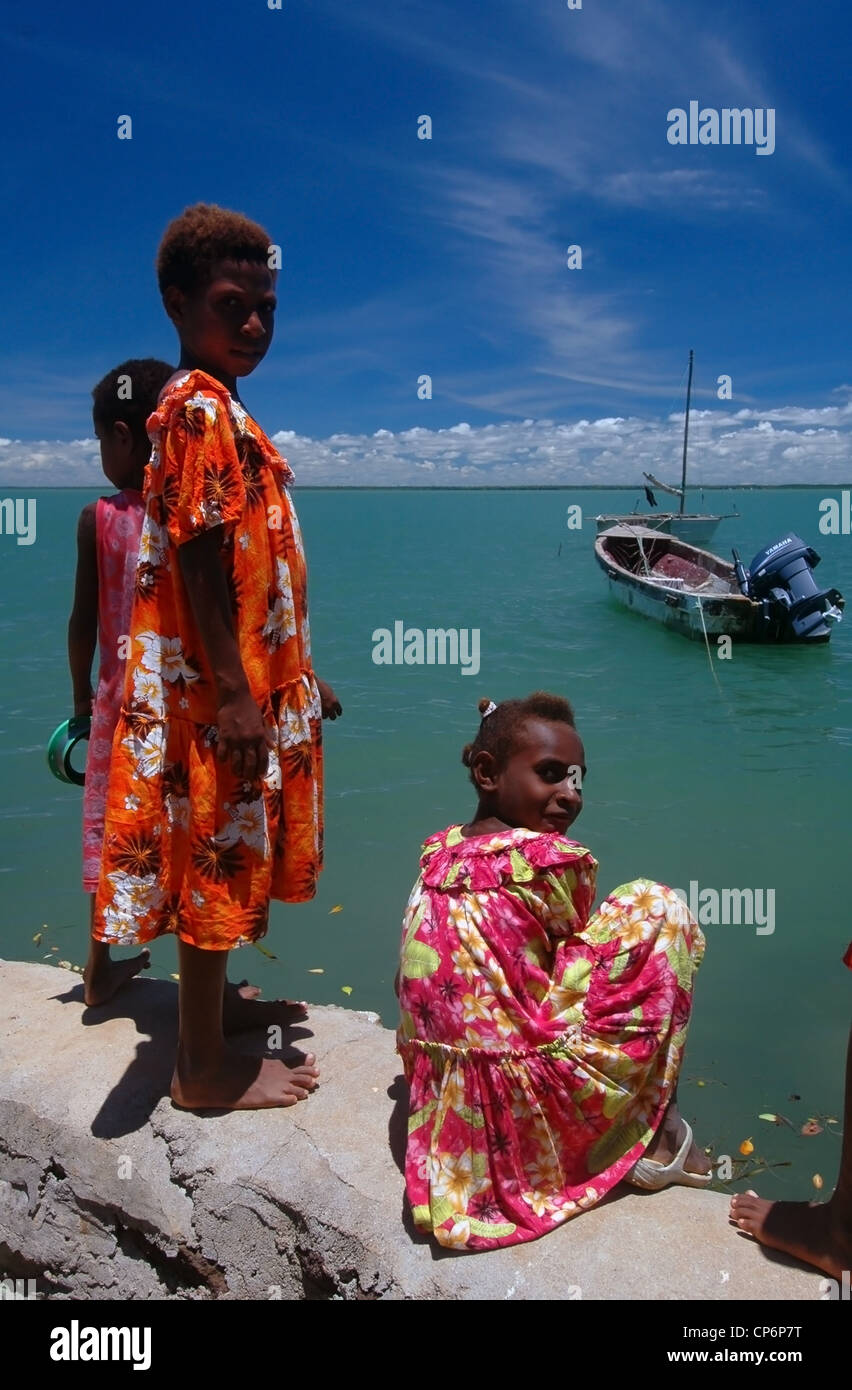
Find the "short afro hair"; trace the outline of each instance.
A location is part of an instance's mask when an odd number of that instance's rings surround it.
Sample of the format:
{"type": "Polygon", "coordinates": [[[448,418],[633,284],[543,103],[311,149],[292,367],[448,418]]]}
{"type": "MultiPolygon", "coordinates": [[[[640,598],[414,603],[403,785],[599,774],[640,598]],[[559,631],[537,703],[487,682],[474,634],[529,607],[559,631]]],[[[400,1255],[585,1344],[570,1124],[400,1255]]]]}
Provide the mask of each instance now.
{"type": "Polygon", "coordinates": [[[159,246],[156,264],[159,288],[162,296],[168,287],[174,286],[191,296],[211,282],[214,264],[225,259],[258,262],[268,265],[271,240],[266,230],[243,215],[214,205],[200,203],[188,208],[168,225],[159,246]]]}
{"type": "Polygon", "coordinates": [[[520,728],[529,720],[535,718],[561,723],[576,728],[572,706],[563,697],[544,691],[535,691],[523,699],[507,700],[497,705],[490,714],[484,714],[492,703],[489,699],[480,700],[478,707],[482,718],[476,738],[464,747],[461,757],[462,763],[470,769],[470,781],[477,786],[472,766],[474,760],[480,752],[487,752],[494,757],[497,770],[503,770],[516,745],[520,728]]]}
{"type": "Polygon", "coordinates": [[[161,360],[148,358],[127,360],[109,372],[92,390],[93,406],[93,419],[96,424],[111,427],[119,421],[125,422],[138,442],[147,439],[146,420],[156,408],[160,392],[176,369],[161,360]]]}

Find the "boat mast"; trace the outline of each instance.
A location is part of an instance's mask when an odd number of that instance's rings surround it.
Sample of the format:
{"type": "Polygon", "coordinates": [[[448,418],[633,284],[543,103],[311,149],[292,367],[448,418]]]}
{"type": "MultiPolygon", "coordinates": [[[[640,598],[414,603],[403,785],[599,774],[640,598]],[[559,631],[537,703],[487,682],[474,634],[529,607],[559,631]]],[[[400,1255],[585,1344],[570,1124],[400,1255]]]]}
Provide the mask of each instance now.
{"type": "Polygon", "coordinates": [[[694,353],[691,348],[689,355],[689,365],[684,434],[682,469],[682,479],[679,512],[683,514],[685,501],[686,489],[687,451],[690,403],[693,374],[693,367],[694,353]]]}

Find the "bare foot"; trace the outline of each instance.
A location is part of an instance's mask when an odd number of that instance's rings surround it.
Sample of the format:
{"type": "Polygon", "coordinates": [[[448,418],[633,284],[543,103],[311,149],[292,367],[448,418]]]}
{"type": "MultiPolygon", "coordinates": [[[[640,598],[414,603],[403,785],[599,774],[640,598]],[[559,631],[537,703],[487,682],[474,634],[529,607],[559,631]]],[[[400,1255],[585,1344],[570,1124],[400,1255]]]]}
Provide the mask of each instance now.
{"type": "Polygon", "coordinates": [[[223,1003],[223,1032],[235,1033],[277,1025],[283,1028],[307,1019],[308,1013],[304,1002],[281,1000],[259,1000],[260,989],[243,981],[239,986],[226,982],[223,1003]]]}
{"type": "Polygon", "coordinates": [[[317,1085],[319,1074],[314,1055],[309,1054],[303,1063],[290,1068],[280,1060],[254,1057],[226,1049],[215,1070],[191,1070],[179,1057],[173,1076],[170,1091],[175,1106],[192,1110],[215,1109],[255,1109],[291,1106],[306,1098],[317,1085]]]}
{"type": "Polygon", "coordinates": [[[841,1220],[834,1199],[827,1203],[769,1201],[751,1191],[732,1197],[729,1218],[737,1227],[769,1247],[783,1251],[808,1264],[813,1265],[839,1280],[844,1272],[852,1267],[852,1222],[841,1220]]]}
{"type": "Polygon", "coordinates": [[[150,966],[150,953],[146,948],[137,956],[123,960],[114,960],[107,958],[103,963],[93,964],[91,959],[87,964],[83,977],[85,1004],[90,1007],[104,1004],[130,979],[150,966]]]}
{"type": "MultiPolygon", "coordinates": [[[[645,1152],[643,1157],[666,1167],[676,1157],[684,1138],[683,1122],[676,1101],[671,1101],[662,1123],[658,1129],[645,1152]]],[[[684,1167],[687,1172],[698,1174],[706,1174],[711,1172],[712,1166],[707,1155],[694,1140],[684,1161],[684,1167]]]]}

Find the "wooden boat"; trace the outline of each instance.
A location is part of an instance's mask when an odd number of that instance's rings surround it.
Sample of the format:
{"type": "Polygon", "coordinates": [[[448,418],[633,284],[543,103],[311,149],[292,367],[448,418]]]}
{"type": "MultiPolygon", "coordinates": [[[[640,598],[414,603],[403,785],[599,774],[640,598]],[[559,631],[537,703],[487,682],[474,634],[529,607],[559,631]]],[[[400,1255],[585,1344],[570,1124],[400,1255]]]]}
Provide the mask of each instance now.
{"type": "MultiPolygon", "coordinates": [[[[672,535],[695,546],[703,547],[710,543],[720,522],[739,513],[717,514],[689,513],[685,511],[689,422],[694,361],[694,352],[690,349],[689,358],[682,461],[682,478],[680,488],[661,481],[649,472],[642,473],[647,482],[667,493],[678,497],[680,504],[678,512],[641,513],[635,512],[629,515],[618,515],[606,514],[596,517],[597,532],[602,532],[622,523],[630,524],[637,522],[657,531],[672,535]]],[[[645,490],[651,505],[655,505],[655,499],[647,486],[645,490]]]]}
{"type": "Polygon", "coordinates": [[[840,620],[844,600],[837,590],[818,591],[810,571],[820,558],[797,537],[791,535],[760,553],[747,571],[735,555],[736,564],[649,527],[626,521],[596,535],[595,558],[607,576],[609,591],[621,604],[695,639],[725,635],[736,641],[767,642],[826,642],[830,639],[831,622],[840,620]]]}

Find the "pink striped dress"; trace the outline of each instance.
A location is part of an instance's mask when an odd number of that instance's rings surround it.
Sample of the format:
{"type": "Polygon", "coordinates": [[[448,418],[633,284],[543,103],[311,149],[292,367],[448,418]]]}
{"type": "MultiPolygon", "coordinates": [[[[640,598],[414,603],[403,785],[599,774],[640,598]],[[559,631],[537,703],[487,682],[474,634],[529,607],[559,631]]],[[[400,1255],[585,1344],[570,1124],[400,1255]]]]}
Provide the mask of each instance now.
{"type": "Polygon", "coordinates": [[[98,887],[104,830],[105,808],[113,736],[119,717],[123,690],[125,658],[119,654],[121,638],[129,633],[140,538],[145,511],[141,492],[128,488],[109,497],[98,499],[96,510],[96,544],[98,583],[98,640],[100,663],[87,755],[83,807],[83,890],[94,894],[98,887]]]}

